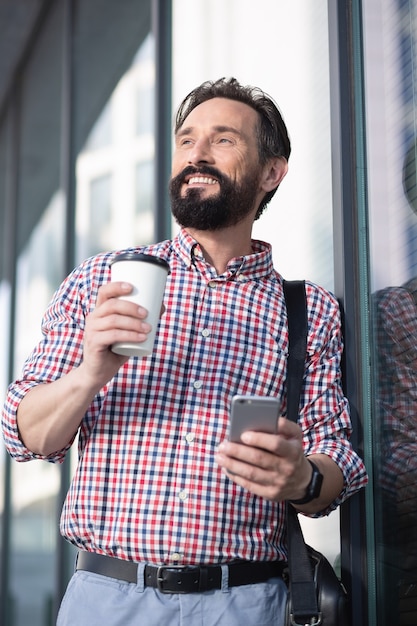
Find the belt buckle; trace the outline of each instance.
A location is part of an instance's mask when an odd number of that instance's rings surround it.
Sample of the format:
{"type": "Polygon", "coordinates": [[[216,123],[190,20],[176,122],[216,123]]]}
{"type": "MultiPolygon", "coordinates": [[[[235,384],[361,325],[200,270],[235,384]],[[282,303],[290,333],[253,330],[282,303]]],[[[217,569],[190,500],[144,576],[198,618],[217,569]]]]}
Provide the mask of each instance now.
{"type": "Polygon", "coordinates": [[[183,591],[179,589],[174,591],[175,590],[167,590],[163,588],[164,581],[163,576],[163,571],[167,570],[186,571],[190,569],[188,566],[178,565],[161,565],[163,566],[158,566],[156,578],[157,588],[161,593],[166,594],[185,594],[189,592],[183,591]]]}

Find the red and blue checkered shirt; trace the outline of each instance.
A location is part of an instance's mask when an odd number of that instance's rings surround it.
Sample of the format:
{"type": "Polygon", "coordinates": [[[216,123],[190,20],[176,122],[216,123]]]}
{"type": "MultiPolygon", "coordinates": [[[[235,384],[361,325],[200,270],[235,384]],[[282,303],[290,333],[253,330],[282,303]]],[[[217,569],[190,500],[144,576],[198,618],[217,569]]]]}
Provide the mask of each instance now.
{"type": "MultiPolygon", "coordinates": [[[[153,356],[130,359],[97,395],[83,419],[79,431],[79,462],[62,511],[61,533],[80,548],[135,561],[190,564],[227,562],[234,559],[267,560],[286,559],[283,504],[270,502],[236,485],[223,474],[214,459],[218,444],[227,437],[230,404],[233,394],[278,395],[285,414],[286,366],[288,343],[286,315],[281,276],[274,270],[270,245],[253,240],[253,254],[232,259],[221,276],[205,261],[199,245],[183,230],[175,239],[139,249],[167,260],[170,266],[164,301],[166,310],[160,321],[153,356]]],[[[338,302],[325,290],[307,282],[309,337],[300,421],[306,454],[325,453],[341,467],[346,482],[342,493],[323,514],[329,512],[366,483],[366,470],[348,440],[351,428],[347,399],[342,394],[339,368],[342,349],[338,302]]],[[[3,429],[8,452],[19,461],[41,458],[24,447],[17,432],[16,411],[23,396],[33,385],[52,382],[80,364],[83,356],[83,334],[86,316],[94,309],[99,287],[110,280],[110,263],[116,253],[107,253],[89,259],[71,273],[58,290],[43,319],[43,339],[26,362],[21,379],[10,386],[3,414],[3,429]]],[[[71,443],[46,460],[61,463],[71,443]]]]}

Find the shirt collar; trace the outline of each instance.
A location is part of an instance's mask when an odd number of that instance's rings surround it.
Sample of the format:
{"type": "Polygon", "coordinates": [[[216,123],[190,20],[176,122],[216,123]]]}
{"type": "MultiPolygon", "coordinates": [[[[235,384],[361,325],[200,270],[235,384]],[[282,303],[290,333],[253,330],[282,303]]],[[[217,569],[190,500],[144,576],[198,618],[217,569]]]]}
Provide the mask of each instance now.
{"type": "MultiPolygon", "coordinates": [[[[272,249],[271,245],[265,242],[257,240],[252,240],[253,254],[236,257],[230,260],[228,264],[227,271],[221,276],[226,279],[236,277],[241,281],[258,279],[269,275],[274,272],[272,256],[272,249]]],[[[203,263],[207,268],[208,264],[204,260],[202,252],[198,243],[185,229],[181,229],[179,233],[172,242],[173,248],[185,265],[189,268],[203,263]]]]}

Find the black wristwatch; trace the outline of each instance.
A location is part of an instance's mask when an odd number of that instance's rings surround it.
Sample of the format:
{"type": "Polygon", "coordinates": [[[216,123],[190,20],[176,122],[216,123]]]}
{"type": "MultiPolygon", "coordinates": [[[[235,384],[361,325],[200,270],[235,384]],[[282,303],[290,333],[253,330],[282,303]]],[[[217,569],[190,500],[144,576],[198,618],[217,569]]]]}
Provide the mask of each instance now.
{"type": "Polygon", "coordinates": [[[321,490],[323,480],[323,476],[314,462],[309,459],[307,459],[311,465],[313,470],[312,476],[310,481],[306,489],[306,493],[304,497],[300,499],[296,500],[290,500],[290,503],[298,505],[304,504],[308,503],[314,499],[319,497],[321,490]]]}

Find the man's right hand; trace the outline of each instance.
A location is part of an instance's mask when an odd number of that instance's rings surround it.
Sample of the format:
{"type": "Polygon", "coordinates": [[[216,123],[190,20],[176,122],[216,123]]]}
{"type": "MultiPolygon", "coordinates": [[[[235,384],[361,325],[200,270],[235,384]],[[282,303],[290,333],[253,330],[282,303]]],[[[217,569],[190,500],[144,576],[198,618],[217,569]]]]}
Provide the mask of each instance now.
{"type": "Polygon", "coordinates": [[[132,285],[124,282],[110,282],[99,289],[95,310],[87,316],[84,337],[84,351],[83,364],[84,374],[90,378],[91,384],[100,388],[112,378],[129,357],[118,355],[111,351],[111,346],[117,342],[144,342],[152,327],[145,320],[147,313],[146,309],[126,300],[121,299],[120,296],[127,296],[132,290],[132,285]]]}

